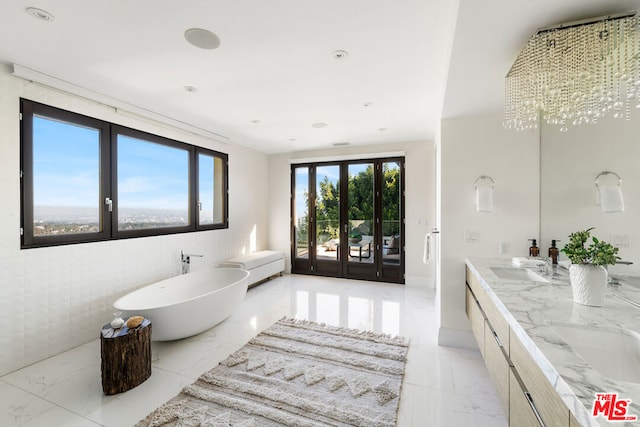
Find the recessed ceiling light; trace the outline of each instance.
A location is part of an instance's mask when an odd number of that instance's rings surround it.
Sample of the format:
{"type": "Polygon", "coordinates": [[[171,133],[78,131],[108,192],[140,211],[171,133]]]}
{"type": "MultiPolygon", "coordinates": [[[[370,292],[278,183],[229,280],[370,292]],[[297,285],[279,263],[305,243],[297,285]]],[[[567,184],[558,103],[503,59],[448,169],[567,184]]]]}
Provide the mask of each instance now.
{"type": "Polygon", "coordinates": [[[37,8],[33,7],[27,7],[26,12],[30,15],[40,20],[46,21],[49,22],[53,22],[55,18],[51,13],[42,9],[37,8]]]}
{"type": "Polygon", "coordinates": [[[325,123],[323,122],[316,122],[318,123],[313,123],[311,126],[315,128],[323,128],[329,126],[325,123]]]}
{"type": "Polygon", "coordinates": [[[261,123],[261,121],[256,119],[252,120],[251,119],[251,123],[257,124],[261,123]]]}
{"type": "Polygon", "coordinates": [[[387,130],[387,128],[383,127],[382,127],[377,130],[382,132],[387,130]]]}
{"type": "Polygon", "coordinates": [[[292,142],[296,141],[296,138],[290,138],[288,139],[291,143],[292,142]]]}
{"type": "Polygon", "coordinates": [[[340,60],[346,59],[348,55],[349,55],[347,51],[343,50],[337,50],[333,52],[332,55],[335,59],[340,60]]]}
{"type": "Polygon", "coordinates": [[[195,92],[197,89],[193,86],[192,86],[186,85],[188,86],[184,86],[184,90],[191,93],[195,92]]]}
{"type": "Polygon", "coordinates": [[[373,105],[373,103],[368,101],[362,103],[363,107],[369,107],[373,105]]]}
{"type": "Polygon", "coordinates": [[[185,31],[184,36],[187,41],[194,46],[203,49],[209,50],[218,48],[220,45],[220,40],[218,36],[210,31],[205,29],[197,28],[192,28],[185,31]]]}

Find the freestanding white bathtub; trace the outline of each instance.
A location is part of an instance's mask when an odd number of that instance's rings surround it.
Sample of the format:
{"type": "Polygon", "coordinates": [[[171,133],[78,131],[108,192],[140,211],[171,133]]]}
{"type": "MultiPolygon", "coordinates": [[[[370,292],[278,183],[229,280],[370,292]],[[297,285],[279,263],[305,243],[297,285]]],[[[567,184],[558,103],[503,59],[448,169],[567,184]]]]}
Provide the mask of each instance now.
{"type": "Polygon", "coordinates": [[[115,309],[123,312],[123,318],[133,315],[140,315],[152,321],[152,340],[157,341],[176,340],[198,334],[216,325],[226,319],[243,300],[247,291],[249,271],[233,268],[210,268],[170,278],[145,286],[118,299],[113,305],[115,309]]]}

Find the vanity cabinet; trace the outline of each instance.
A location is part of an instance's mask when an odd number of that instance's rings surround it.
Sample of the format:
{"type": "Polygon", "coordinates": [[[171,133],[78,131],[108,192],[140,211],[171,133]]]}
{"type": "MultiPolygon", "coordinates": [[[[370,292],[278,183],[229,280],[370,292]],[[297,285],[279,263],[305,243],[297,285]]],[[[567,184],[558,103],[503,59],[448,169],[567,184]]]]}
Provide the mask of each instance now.
{"type": "Polygon", "coordinates": [[[570,427],[581,427],[580,423],[578,422],[572,413],[570,413],[570,427]]]}
{"type": "Polygon", "coordinates": [[[510,367],[509,360],[505,353],[505,350],[495,331],[491,327],[487,320],[485,327],[485,335],[484,339],[485,351],[484,360],[489,374],[495,386],[506,414],[509,414],[509,377],[510,367]]]}
{"type": "Polygon", "coordinates": [[[485,317],[481,310],[478,302],[468,287],[466,290],[466,312],[471,324],[471,328],[476,340],[479,344],[480,351],[483,357],[485,356],[484,351],[484,339],[485,317]]]}
{"type": "Polygon", "coordinates": [[[519,427],[559,426],[566,427],[579,425],[571,415],[569,410],[542,372],[518,337],[513,332],[505,319],[471,270],[467,266],[466,277],[466,310],[488,371],[499,395],[508,418],[510,426],[519,427]],[[570,424],[572,419],[575,424],[570,424]]]}
{"type": "Polygon", "coordinates": [[[510,358],[515,369],[526,386],[526,389],[546,426],[568,426],[570,412],[558,394],[554,389],[543,373],[519,339],[512,332],[510,354],[510,358]]]}
{"type": "Polygon", "coordinates": [[[535,412],[534,408],[531,404],[530,396],[527,390],[524,386],[516,371],[512,368],[510,371],[509,386],[509,422],[511,426],[524,427],[539,427],[542,425],[540,421],[539,414],[535,412]]]}
{"type": "Polygon", "coordinates": [[[466,283],[478,302],[485,317],[505,349],[509,349],[509,326],[507,321],[500,313],[495,304],[484,290],[479,281],[471,271],[467,267],[466,278],[466,283]]]}

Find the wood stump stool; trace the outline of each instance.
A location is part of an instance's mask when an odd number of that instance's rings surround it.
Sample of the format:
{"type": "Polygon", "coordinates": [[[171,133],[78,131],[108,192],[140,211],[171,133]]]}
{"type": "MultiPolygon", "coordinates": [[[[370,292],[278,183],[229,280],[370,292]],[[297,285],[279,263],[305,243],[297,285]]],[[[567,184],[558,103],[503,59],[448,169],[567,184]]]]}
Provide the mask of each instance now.
{"type": "Polygon", "coordinates": [[[125,325],[119,329],[113,329],[109,323],[102,328],[100,340],[101,344],[101,359],[102,387],[105,395],[111,395],[127,391],[137,386],[150,377],[151,373],[151,322],[146,318],[138,327],[131,329],[125,325]]]}

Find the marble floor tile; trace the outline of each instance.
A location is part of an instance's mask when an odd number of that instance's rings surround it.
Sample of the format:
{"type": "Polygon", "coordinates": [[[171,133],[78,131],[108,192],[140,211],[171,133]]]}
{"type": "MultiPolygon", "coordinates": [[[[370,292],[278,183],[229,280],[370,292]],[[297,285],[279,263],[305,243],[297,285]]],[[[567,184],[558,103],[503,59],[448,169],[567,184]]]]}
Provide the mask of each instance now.
{"type": "Polygon", "coordinates": [[[99,424],[65,409],[56,406],[51,409],[32,419],[26,423],[21,425],[20,427],[50,427],[54,426],[65,427],[97,427],[101,425],[99,424]]]}
{"type": "Polygon", "coordinates": [[[439,347],[436,344],[419,346],[410,345],[409,351],[407,355],[407,361],[404,382],[413,385],[425,387],[436,387],[451,392],[455,392],[453,365],[446,357],[446,352],[441,352],[439,347]]]}
{"type": "Polygon", "coordinates": [[[114,396],[106,396],[102,393],[100,363],[100,352],[88,346],[81,346],[29,366],[19,371],[6,375],[3,380],[15,386],[31,393],[61,407],[82,415],[86,415],[112,400],[114,396]]]}
{"type": "Polygon", "coordinates": [[[199,335],[178,341],[152,343],[152,375],[147,381],[130,391],[113,396],[104,396],[101,389],[99,340],[95,340],[0,378],[0,426],[61,426],[82,427],[97,426],[120,427],[133,425],[157,407],[179,393],[181,389],[279,319],[286,316],[341,326],[404,336],[410,344],[398,415],[398,427],[459,426],[497,427],[507,425],[505,416],[478,351],[438,346],[434,290],[389,284],[285,274],[250,290],[241,306],[223,323],[199,335]]]}
{"type": "Polygon", "coordinates": [[[88,419],[106,427],[119,427],[132,426],[156,408],[179,393],[184,387],[192,383],[193,379],[159,369],[153,368],[151,377],[137,387],[124,393],[113,396],[114,398],[96,410],[86,415],[88,419]]]}
{"type": "Polygon", "coordinates": [[[423,387],[410,384],[404,384],[398,419],[398,426],[436,426],[440,427],[451,426],[480,427],[508,427],[504,413],[499,403],[490,397],[486,399],[482,398],[474,398],[431,387],[423,387]]]}
{"type": "Polygon", "coordinates": [[[242,345],[230,343],[226,343],[204,342],[198,341],[187,344],[181,343],[174,344],[170,343],[154,343],[152,350],[152,363],[153,367],[184,376],[190,378],[194,381],[203,373],[212,369],[230,354],[238,350],[242,345]]]}
{"type": "Polygon", "coordinates": [[[55,407],[53,404],[32,394],[0,380],[0,426],[19,426],[31,421],[55,407]]]}
{"type": "Polygon", "coordinates": [[[46,397],[47,390],[69,379],[78,375],[82,375],[86,370],[95,370],[97,366],[99,376],[100,362],[100,353],[91,348],[84,346],[80,346],[24,368],[16,372],[5,375],[2,379],[7,382],[41,397],[46,397]]]}

